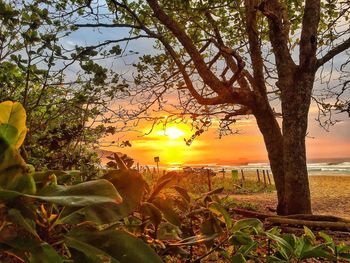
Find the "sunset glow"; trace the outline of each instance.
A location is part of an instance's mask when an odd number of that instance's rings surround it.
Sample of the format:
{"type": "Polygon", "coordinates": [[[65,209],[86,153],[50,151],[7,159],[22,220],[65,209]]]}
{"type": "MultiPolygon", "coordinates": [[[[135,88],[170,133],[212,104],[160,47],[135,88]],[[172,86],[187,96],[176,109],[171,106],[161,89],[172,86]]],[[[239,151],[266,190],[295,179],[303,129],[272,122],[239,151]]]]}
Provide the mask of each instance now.
{"type": "Polygon", "coordinates": [[[168,136],[170,139],[175,140],[179,138],[184,136],[185,134],[186,133],[176,127],[169,127],[162,131],[159,131],[155,134],[163,136],[168,136]]]}

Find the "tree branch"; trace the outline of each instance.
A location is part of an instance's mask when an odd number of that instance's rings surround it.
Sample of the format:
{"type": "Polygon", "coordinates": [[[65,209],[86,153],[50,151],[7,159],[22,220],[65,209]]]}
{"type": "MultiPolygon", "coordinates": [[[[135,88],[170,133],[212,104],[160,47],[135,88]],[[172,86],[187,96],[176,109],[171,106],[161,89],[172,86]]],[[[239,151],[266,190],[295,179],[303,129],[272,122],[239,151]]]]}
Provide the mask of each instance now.
{"type": "Polygon", "coordinates": [[[317,64],[316,67],[318,68],[320,67],[332,59],[337,55],[346,50],[350,48],[350,38],[349,38],[342,43],[335,47],[326,54],[321,58],[317,60],[317,64]]]}
{"type": "Polygon", "coordinates": [[[159,5],[157,0],[146,0],[154,13],[154,16],[166,26],[170,30],[183,46],[186,50],[192,59],[195,66],[199,74],[203,80],[206,85],[207,85],[217,93],[220,94],[226,93],[227,95],[230,93],[228,88],[223,84],[207,66],[204,60],[199,52],[193,43],[191,39],[176,21],[175,21],[165,13],[159,5]]]}
{"type": "MultiPolygon", "coordinates": [[[[283,19],[287,17],[284,13],[286,12],[283,5],[277,0],[266,0],[261,2],[257,8],[268,18],[269,26],[269,35],[273,50],[276,60],[277,69],[279,73],[279,76],[282,80],[285,72],[291,70],[289,69],[296,66],[291,56],[288,45],[289,39],[289,22],[287,21],[284,22],[283,19]]],[[[257,1],[252,1],[253,3],[257,3],[257,1]]]]}
{"type": "Polygon", "coordinates": [[[249,50],[252,63],[254,82],[253,88],[258,91],[262,95],[266,95],[266,90],[264,72],[264,66],[260,44],[260,40],[257,33],[257,23],[256,18],[257,14],[255,6],[257,2],[254,0],[246,0],[245,3],[246,11],[245,9],[246,15],[246,24],[249,46],[249,50]]]}
{"type": "Polygon", "coordinates": [[[238,84],[243,88],[249,90],[249,84],[245,78],[240,78],[242,75],[248,78],[248,80],[252,78],[249,72],[244,70],[245,63],[239,54],[232,49],[225,46],[224,42],[216,23],[211,14],[208,10],[204,13],[213,28],[214,33],[217,41],[213,40],[212,41],[218,48],[232,72],[234,72],[234,76],[228,81],[228,86],[232,86],[235,81],[238,81],[238,84]],[[238,61],[236,63],[232,57],[233,57],[238,61]]]}
{"type": "Polygon", "coordinates": [[[143,29],[141,28],[143,27],[129,24],[113,24],[99,23],[93,24],[88,23],[84,24],[74,24],[74,26],[82,28],[97,28],[95,27],[102,28],[126,28],[143,29]]]}
{"type": "Polygon", "coordinates": [[[317,43],[317,33],[320,17],[320,0],[306,0],[305,3],[304,13],[302,23],[302,27],[300,43],[299,65],[304,69],[302,70],[314,71],[317,61],[316,57],[317,43]]]}

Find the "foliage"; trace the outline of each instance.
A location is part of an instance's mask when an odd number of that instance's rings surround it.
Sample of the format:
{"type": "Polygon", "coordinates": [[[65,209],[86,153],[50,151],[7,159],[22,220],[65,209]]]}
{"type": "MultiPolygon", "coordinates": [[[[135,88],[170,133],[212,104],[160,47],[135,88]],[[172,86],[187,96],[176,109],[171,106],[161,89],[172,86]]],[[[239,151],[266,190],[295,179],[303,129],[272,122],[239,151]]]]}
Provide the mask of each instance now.
{"type": "Polygon", "coordinates": [[[142,44],[154,47],[148,53],[141,49],[140,59],[131,61],[133,74],[124,77],[134,85],[127,86],[131,96],[130,102],[137,104],[136,109],[122,109],[125,123],[138,123],[137,119],[153,121],[153,125],[179,121],[191,122],[194,135],[184,141],[189,144],[211,126],[219,127],[219,136],[237,133],[240,125],[235,126],[243,116],[253,115],[263,136],[278,193],[278,203],[277,210],[278,214],[311,213],[310,195],[306,165],[306,155],[305,136],[307,132],[308,115],[312,100],[320,107],[325,109],[319,116],[319,121],[326,116],[326,127],[334,123],[332,111],[349,112],[348,90],[349,59],[341,54],[350,51],[350,31],[346,24],[349,17],[349,2],[340,0],[331,1],[309,0],[251,0],[237,1],[217,0],[213,1],[119,0],[106,1],[106,6],[72,0],[64,3],[62,8],[72,12],[62,12],[63,20],[72,22],[75,32],[98,29],[104,32],[114,32],[98,39],[98,45],[84,47],[88,52],[99,50],[102,55],[109,50],[117,53],[130,51],[128,42],[139,39],[144,40],[142,44]],[[293,197],[288,192],[296,189],[299,193],[293,197]],[[332,78],[337,70],[341,78],[332,78]],[[113,48],[116,43],[123,43],[121,47],[113,48]],[[283,123],[278,122],[277,117],[283,117],[283,123]],[[118,29],[120,34],[113,34],[118,29]]]}
{"type": "Polygon", "coordinates": [[[92,211],[99,205],[98,217],[102,217],[109,214],[107,208],[121,205],[126,203],[111,182],[102,179],[70,185],[61,185],[57,183],[62,175],[74,175],[74,173],[68,173],[57,171],[37,172],[23,160],[18,150],[23,141],[26,130],[25,121],[25,111],[21,104],[7,101],[0,104],[0,131],[0,243],[0,260],[6,262],[12,258],[24,262],[63,262],[69,259],[75,262],[140,262],[142,257],[142,262],[161,262],[160,258],[145,243],[121,229],[110,229],[91,216],[88,221],[76,216],[82,211],[92,211]],[[133,253],[136,247],[139,253],[133,253]],[[78,220],[73,222],[72,217],[78,220]]]}
{"type": "Polygon", "coordinates": [[[53,15],[50,1],[29,1],[16,0],[12,1],[0,1],[0,20],[1,26],[0,49],[0,102],[8,100],[21,101],[27,113],[28,134],[21,150],[22,154],[27,161],[38,169],[61,169],[65,170],[78,169],[83,170],[91,176],[96,175],[99,161],[93,150],[103,136],[115,133],[115,129],[112,125],[108,126],[111,100],[122,95],[121,85],[116,74],[103,68],[94,60],[96,52],[86,52],[67,43],[67,37],[71,35],[70,24],[53,15]]]}
{"type": "Polygon", "coordinates": [[[177,259],[197,262],[208,257],[221,258],[231,262],[245,262],[250,259],[259,262],[299,262],[308,258],[320,258],[333,260],[350,258],[350,247],[344,244],[336,244],[331,237],[320,231],[319,235],[323,241],[316,238],[312,231],[306,228],[303,237],[292,234],[283,234],[276,228],[265,231],[262,222],[257,219],[249,219],[234,220],[231,213],[232,204],[221,197],[224,188],[218,188],[195,197],[177,184],[179,174],[171,171],[161,177],[150,187],[138,172],[128,168],[117,154],[113,156],[119,169],[112,168],[103,171],[104,175],[101,179],[83,182],[80,171],[47,171],[37,172],[23,160],[18,150],[23,140],[21,134],[26,131],[24,109],[19,103],[5,102],[0,104],[0,128],[1,132],[0,159],[0,260],[6,262],[13,260],[29,262],[65,262],[69,260],[75,262],[159,262],[163,260],[177,259]],[[193,248],[199,248],[194,253],[193,248]]]}

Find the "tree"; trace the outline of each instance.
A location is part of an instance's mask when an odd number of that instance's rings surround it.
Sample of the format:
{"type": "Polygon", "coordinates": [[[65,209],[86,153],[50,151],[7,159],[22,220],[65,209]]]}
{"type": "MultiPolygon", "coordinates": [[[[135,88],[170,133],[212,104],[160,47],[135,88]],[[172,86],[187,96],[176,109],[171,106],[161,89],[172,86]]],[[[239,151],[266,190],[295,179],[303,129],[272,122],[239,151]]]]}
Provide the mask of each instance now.
{"type": "MultiPolygon", "coordinates": [[[[278,202],[277,213],[282,214],[311,213],[311,205],[306,160],[305,137],[307,133],[308,115],[314,88],[315,79],[319,73],[319,69],[332,60],[339,54],[346,52],[350,46],[350,31],[347,24],[349,17],[350,4],[346,1],[294,0],[255,0],[233,1],[222,0],[210,1],[181,1],[149,0],[145,1],[109,0],[106,6],[90,1],[82,4],[78,1],[71,1],[71,9],[79,10],[82,20],[75,23],[76,29],[83,28],[114,29],[123,28],[129,29],[129,37],[100,42],[99,47],[112,43],[152,37],[155,41],[154,46],[159,52],[142,56],[139,63],[135,65],[139,73],[134,79],[137,86],[129,89],[137,96],[133,99],[141,105],[139,111],[133,113],[134,118],[141,113],[147,113],[154,103],[158,103],[161,110],[165,110],[164,94],[177,91],[180,103],[175,107],[181,110],[182,116],[187,115],[191,117],[198,129],[195,135],[199,135],[211,122],[211,117],[217,115],[221,121],[221,128],[230,130],[230,126],[241,115],[253,115],[263,136],[267,151],[277,190],[278,202]],[[281,102],[275,109],[270,102],[277,98],[281,102]],[[282,117],[282,128],[276,117],[282,117]]],[[[336,109],[345,109],[343,104],[336,109]]]]}
{"type": "Polygon", "coordinates": [[[100,124],[108,122],[109,104],[112,99],[121,95],[124,84],[120,82],[117,75],[112,75],[104,68],[93,61],[97,51],[81,50],[76,46],[70,51],[64,41],[70,33],[71,24],[61,20],[49,12],[49,6],[42,1],[26,1],[16,0],[11,2],[0,1],[0,102],[9,100],[22,102],[27,114],[28,135],[22,151],[30,163],[37,168],[60,169],[80,169],[93,172],[95,166],[98,162],[97,154],[92,151],[102,137],[116,132],[115,127],[100,124]]]}

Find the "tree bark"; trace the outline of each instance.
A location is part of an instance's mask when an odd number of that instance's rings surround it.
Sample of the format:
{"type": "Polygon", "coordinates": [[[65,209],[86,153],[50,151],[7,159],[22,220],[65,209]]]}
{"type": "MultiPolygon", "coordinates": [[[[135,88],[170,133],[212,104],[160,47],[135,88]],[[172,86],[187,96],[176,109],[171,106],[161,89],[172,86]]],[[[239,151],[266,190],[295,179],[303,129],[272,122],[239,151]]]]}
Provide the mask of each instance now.
{"type": "Polygon", "coordinates": [[[277,214],[282,215],[288,214],[285,209],[286,205],[285,200],[285,179],[283,159],[283,137],[278,123],[271,108],[265,103],[264,107],[259,106],[260,103],[257,103],[257,107],[253,110],[259,129],[263,136],[265,145],[267,151],[271,169],[277,191],[277,197],[278,201],[277,208],[277,214]]]}
{"type": "Polygon", "coordinates": [[[282,102],[282,106],[283,122],[282,126],[283,136],[283,158],[285,177],[285,214],[312,214],[306,158],[306,153],[305,138],[307,133],[308,115],[311,99],[311,95],[314,79],[314,73],[306,73],[302,67],[298,67],[295,71],[293,81],[284,86],[281,98],[282,102]]]}

